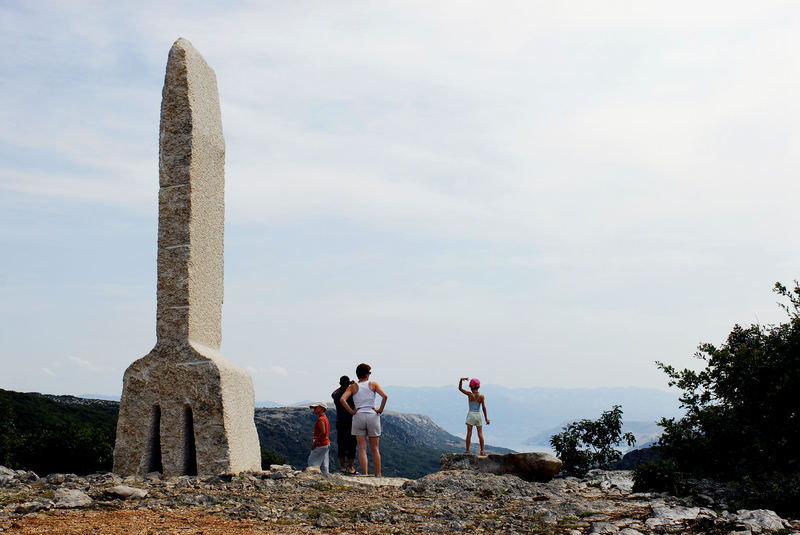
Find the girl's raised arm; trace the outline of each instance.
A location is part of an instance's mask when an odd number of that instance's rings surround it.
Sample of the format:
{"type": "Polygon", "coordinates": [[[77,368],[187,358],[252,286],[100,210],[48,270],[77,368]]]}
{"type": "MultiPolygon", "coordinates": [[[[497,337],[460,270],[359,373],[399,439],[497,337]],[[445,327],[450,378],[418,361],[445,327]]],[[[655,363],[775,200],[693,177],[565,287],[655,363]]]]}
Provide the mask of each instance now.
{"type": "Polygon", "coordinates": [[[469,379],[468,377],[464,377],[459,379],[458,389],[464,394],[468,396],[470,395],[470,392],[466,391],[462,386],[463,382],[469,379]]]}

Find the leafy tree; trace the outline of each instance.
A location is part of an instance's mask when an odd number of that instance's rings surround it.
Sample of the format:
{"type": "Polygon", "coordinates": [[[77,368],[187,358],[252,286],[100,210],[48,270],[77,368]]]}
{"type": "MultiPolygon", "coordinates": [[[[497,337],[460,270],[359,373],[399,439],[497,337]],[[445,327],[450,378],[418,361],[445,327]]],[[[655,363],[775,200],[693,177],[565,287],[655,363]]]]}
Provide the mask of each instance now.
{"type": "Polygon", "coordinates": [[[742,506],[764,506],[789,512],[800,511],[800,367],[800,286],[796,281],[792,291],[777,282],[773,291],[790,302],[780,305],[787,313],[789,322],[776,325],[734,326],[725,343],[718,347],[709,343],[701,344],[695,356],[706,363],[701,371],[679,370],[660,362],[656,363],[669,377],[669,384],[682,390],[680,401],[687,414],[682,418],[663,419],[658,423],[665,429],[659,441],[660,460],[657,466],[642,466],[635,474],[637,489],[674,486],[686,477],[708,477],[739,486],[745,497],[742,506]]]}
{"type": "Polygon", "coordinates": [[[603,412],[598,420],[583,419],[569,424],[563,428],[561,433],[551,436],[550,443],[563,463],[562,472],[566,474],[581,477],[593,468],[606,468],[621,457],[621,452],[614,447],[624,441],[630,446],[635,445],[635,438],[631,432],[621,434],[623,412],[620,405],[614,405],[611,410],[603,412]]]}

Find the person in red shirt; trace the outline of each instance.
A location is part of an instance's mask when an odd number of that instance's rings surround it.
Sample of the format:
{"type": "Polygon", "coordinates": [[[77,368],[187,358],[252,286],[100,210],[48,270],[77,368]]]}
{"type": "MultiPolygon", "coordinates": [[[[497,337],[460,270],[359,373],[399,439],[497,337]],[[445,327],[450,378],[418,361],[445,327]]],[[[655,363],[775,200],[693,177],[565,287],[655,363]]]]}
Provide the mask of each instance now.
{"type": "Polygon", "coordinates": [[[325,413],[327,407],[324,402],[316,402],[309,406],[318,417],[314,426],[312,447],[308,460],[308,467],[315,466],[320,468],[321,472],[328,473],[329,469],[330,425],[327,417],[325,413]]]}

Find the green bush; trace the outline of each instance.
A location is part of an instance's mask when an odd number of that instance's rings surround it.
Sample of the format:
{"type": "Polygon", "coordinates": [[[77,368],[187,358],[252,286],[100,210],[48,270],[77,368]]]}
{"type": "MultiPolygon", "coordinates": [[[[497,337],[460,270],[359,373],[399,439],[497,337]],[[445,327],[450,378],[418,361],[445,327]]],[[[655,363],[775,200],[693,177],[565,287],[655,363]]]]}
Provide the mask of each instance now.
{"type": "Polygon", "coordinates": [[[708,343],[700,345],[695,356],[706,364],[702,371],[678,370],[662,363],[656,363],[669,377],[668,384],[682,390],[680,401],[687,414],[681,419],[663,419],[659,424],[665,429],[659,440],[660,466],[643,469],[639,475],[639,488],[658,488],[664,482],[677,481],[686,473],[694,478],[707,477],[737,487],[742,491],[742,506],[771,508],[784,514],[800,514],[800,369],[800,285],[796,282],[791,291],[778,282],[774,288],[775,293],[789,300],[789,305],[779,305],[788,313],[789,321],[778,325],[734,326],[726,341],[718,347],[708,343]]]}
{"type": "Polygon", "coordinates": [[[635,444],[635,437],[629,432],[622,435],[622,410],[620,405],[614,405],[611,410],[603,412],[598,420],[583,419],[569,424],[563,428],[561,433],[551,436],[550,443],[563,463],[561,473],[581,477],[593,468],[607,468],[621,457],[621,453],[614,447],[625,441],[629,447],[635,444]]]}
{"type": "Polygon", "coordinates": [[[633,478],[634,482],[633,491],[638,492],[649,490],[663,491],[676,495],[681,495],[686,494],[688,482],[688,474],[679,470],[674,460],[669,459],[644,463],[636,467],[633,471],[633,478]]]}
{"type": "Polygon", "coordinates": [[[763,474],[749,475],[736,482],[735,486],[741,490],[744,496],[738,505],[749,509],[768,508],[788,514],[796,515],[800,507],[800,474],[794,473],[771,472],[763,474]]]}
{"type": "Polygon", "coordinates": [[[268,469],[270,465],[275,464],[280,465],[287,464],[287,457],[267,448],[261,448],[261,463],[263,469],[268,469]]]}

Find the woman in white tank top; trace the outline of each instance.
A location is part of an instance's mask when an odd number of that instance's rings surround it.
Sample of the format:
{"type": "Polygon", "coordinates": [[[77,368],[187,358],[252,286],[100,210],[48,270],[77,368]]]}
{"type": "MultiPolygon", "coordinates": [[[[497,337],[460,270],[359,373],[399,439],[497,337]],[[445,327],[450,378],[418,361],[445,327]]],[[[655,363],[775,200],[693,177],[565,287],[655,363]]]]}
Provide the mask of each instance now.
{"type": "Polygon", "coordinates": [[[369,439],[369,448],[371,452],[376,477],[381,477],[381,459],[379,449],[379,440],[381,432],[380,415],[383,411],[387,400],[387,395],[377,382],[370,381],[371,369],[369,365],[362,363],[356,369],[358,382],[350,385],[341,397],[340,403],[346,410],[354,415],[351,432],[357,438],[359,461],[363,475],[368,475],[368,465],[366,448],[367,436],[369,439]],[[380,395],[382,399],[379,408],[374,407],[376,393],[380,395]],[[346,402],[352,395],[356,410],[352,410],[346,402]]]}
{"type": "Polygon", "coordinates": [[[352,396],[355,406],[356,412],[360,411],[375,412],[374,405],[376,394],[369,386],[369,382],[359,383],[357,387],[358,389],[352,396]]]}

